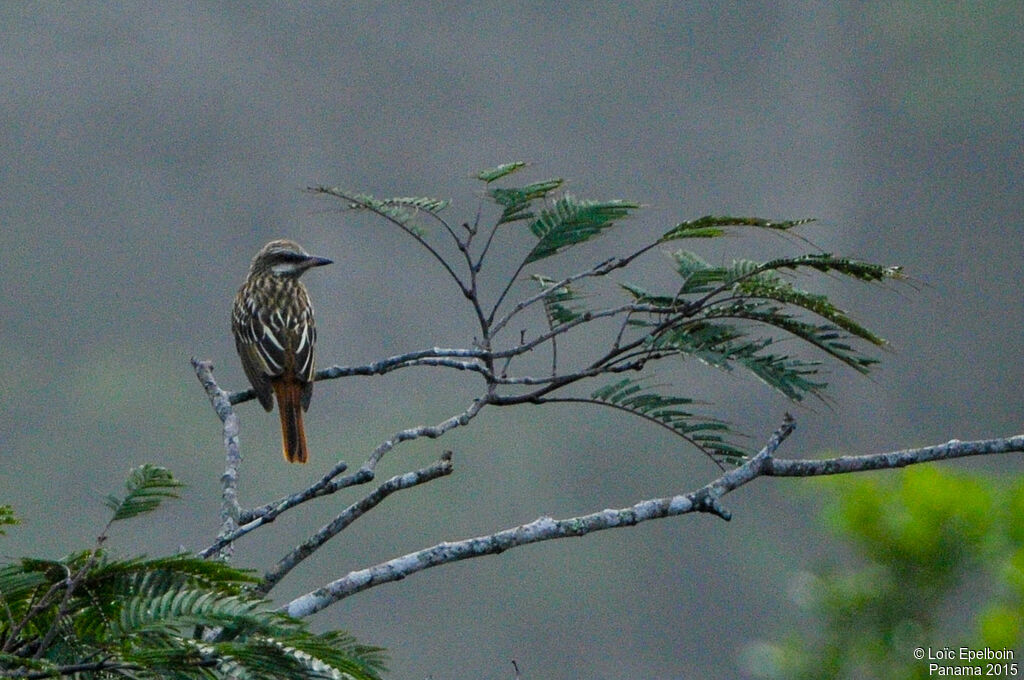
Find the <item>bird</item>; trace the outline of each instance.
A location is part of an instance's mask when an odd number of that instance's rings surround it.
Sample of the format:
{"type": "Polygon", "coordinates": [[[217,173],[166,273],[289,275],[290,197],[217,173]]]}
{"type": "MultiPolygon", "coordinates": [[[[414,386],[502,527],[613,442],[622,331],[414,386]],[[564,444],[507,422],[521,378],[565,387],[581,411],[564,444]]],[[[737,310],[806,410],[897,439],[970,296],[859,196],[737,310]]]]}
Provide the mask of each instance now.
{"type": "Polygon", "coordinates": [[[333,260],[310,255],[294,241],[281,239],[267,242],[253,258],[245,280],[238,291],[232,308],[232,332],[243,369],[260,403],[268,413],[273,409],[275,395],[281,422],[283,457],[289,463],[305,463],[309,460],[302,414],[310,406],[314,378],[316,331],[313,309],[307,289],[298,279],[309,269],[331,264],[333,260]]]}

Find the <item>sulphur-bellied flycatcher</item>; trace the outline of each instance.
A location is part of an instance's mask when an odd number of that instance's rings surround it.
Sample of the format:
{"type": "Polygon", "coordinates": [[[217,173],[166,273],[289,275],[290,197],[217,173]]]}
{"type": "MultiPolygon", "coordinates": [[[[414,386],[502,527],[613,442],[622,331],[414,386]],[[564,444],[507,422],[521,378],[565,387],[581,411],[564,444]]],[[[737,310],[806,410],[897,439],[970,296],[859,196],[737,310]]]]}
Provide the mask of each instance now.
{"type": "Polygon", "coordinates": [[[308,455],[303,420],[303,411],[308,409],[313,391],[314,353],[316,334],[313,310],[307,290],[298,278],[308,269],[333,263],[328,259],[309,255],[297,244],[288,240],[275,240],[266,244],[254,257],[247,276],[235,299],[232,314],[232,331],[243,368],[261,404],[268,412],[272,410],[275,395],[280,415],[284,458],[289,462],[307,463],[308,455]]]}

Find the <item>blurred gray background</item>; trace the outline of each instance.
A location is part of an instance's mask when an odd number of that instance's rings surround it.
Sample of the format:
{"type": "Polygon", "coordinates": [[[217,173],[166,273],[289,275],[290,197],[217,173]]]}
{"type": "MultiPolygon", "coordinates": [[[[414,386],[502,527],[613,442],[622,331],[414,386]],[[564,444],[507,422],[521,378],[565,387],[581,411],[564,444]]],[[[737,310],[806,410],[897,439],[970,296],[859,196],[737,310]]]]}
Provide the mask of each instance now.
{"type": "MultiPolygon", "coordinates": [[[[107,517],[99,497],[118,490],[128,468],[146,461],[168,466],[188,484],[183,501],[116,529],[108,546],[121,554],[203,548],[215,536],[223,456],[219,426],[187,362],[192,355],[212,359],[224,388],[245,386],[229,333],[229,304],[255,251],[268,239],[286,235],[338,263],[306,277],[319,313],[321,365],[365,363],[404,350],[471,343],[473,318],[424,252],[378,219],[343,213],[300,192],[311,184],[337,185],[384,195],[452,197],[451,220],[471,219],[479,203],[474,171],[512,160],[531,161],[523,181],[563,175],[581,197],[634,199],[648,206],[616,234],[543,266],[551,276],[584,267],[687,219],[710,213],[822,219],[799,232],[824,250],[905,266],[916,283],[879,289],[824,278],[817,285],[893,342],[871,379],[837,367],[832,374],[834,404],[794,408],[799,427],[781,454],[862,453],[1021,431],[1024,84],[1024,10],[1019,3],[562,3],[407,4],[7,3],[0,6],[0,188],[3,378],[0,501],[13,504],[26,521],[1,542],[3,555],[60,555],[90,543],[107,517]]],[[[747,677],[740,652],[750,642],[778,637],[802,620],[786,589],[798,571],[841,556],[816,519],[821,487],[795,480],[763,480],[725,499],[734,521],[693,516],[546,544],[433,570],[353,597],[317,616],[316,626],[345,626],[362,640],[391,648],[394,678],[512,678],[511,658],[530,679],[747,677]]],[[[457,454],[455,475],[394,497],[302,566],[274,594],[282,601],[354,569],[424,546],[516,525],[546,514],[566,516],[696,488],[716,474],[707,460],[660,432],[606,410],[561,408],[493,410],[442,441],[403,444],[386,459],[380,478],[431,462],[446,447],[457,454]]],[[[396,429],[438,421],[465,407],[478,385],[470,376],[419,369],[379,378],[320,383],[307,420],[313,463],[305,468],[281,462],[277,419],[250,403],[240,407],[244,453],[242,503],[255,505],[309,483],[340,457],[354,464],[396,429]]],[[[690,370],[678,391],[719,404],[712,410],[761,441],[791,407],[751,378],[690,370]]],[[[356,496],[338,496],[303,508],[237,545],[237,564],[262,568],[356,496]]],[[[712,261],[800,252],[800,241],[739,236],[713,246],[692,245],[712,261]]],[[[956,467],[1019,474],[1019,458],[959,463],[956,467]]],[[[496,274],[528,243],[508,238],[496,274]]]]}

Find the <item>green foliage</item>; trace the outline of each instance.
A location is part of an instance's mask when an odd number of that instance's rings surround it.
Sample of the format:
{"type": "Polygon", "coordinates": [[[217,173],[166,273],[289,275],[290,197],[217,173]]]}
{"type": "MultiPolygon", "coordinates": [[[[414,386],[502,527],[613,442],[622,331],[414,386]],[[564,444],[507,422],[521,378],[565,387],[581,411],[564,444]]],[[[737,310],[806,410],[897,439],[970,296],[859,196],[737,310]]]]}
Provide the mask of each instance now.
{"type": "MultiPolygon", "coordinates": [[[[811,323],[797,318],[787,312],[785,307],[757,301],[744,300],[715,306],[704,313],[704,318],[724,318],[739,319],[756,322],[781,330],[803,340],[862,373],[867,373],[869,369],[878,360],[862,354],[845,341],[849,336],[843,333],[840,327],[830,324],[821,324],[811,323]]],[[[799,391],[789,397],[797,400],[801,398],[803,392],[799,391]]],[[[873,341],[876,337],[864,328],[864,333],[870,335],[873,341]]]]}
{"type": "Polygon", "coordinates": [[[526,162],[519,161],[515,162],[505,163],[489,169],[479,172],[476,177],[480,180],[488,184],[492,182],[505,177],[513,173],[526,166],[526,162]]]}
{"type": "Polygon", "coordinates": [[[716,459],[737,460],[745,454],[743,449],[727,441],[723,436],[729,432],[729,426],[720,420],[699,417],[679,407],[692,405],[693,400],[675,396],[664,396],[646,389],[642,382],[632,379],[623,379],[599,389],[591,394],[591,400],[634,414],[668,429],[716,459]]]}
{"type": "MultiPolygon", "coordinates": [[[[864,374],[878,360],[861,352],[851,341],[857,339],[879,347],[886,342],[822,296],[800,289],[783,276],[792,273],[809,272],[837,274],[867,283],[902,278],[899,269],[821,252],[762,261],[738,260],[727,266],[713,266],[692,252],[680,250],[671,254],[681,281],[675,290],[653,292],[633,283],[619,284],[634,300],[616,344],[624,349],[609,353],[608,367],[623,367],[633,362],[672,357],[694,357],[723,370],[742,368],[791,400],[798,401],[811,394],[822,397],[827,384],[822,378],[821,362],[774,350],[779,341],[796,338],[864,374]],[[638,339],[623,333],[628,329],[641,333],[638,339]]],[[[553,195],[563,184],[557,179],[514,188],[489,186],[493,182],[523,168],[523,163],[509,163],[477,175],[488,184],[488,196],[503,210],[496,224],[529,219],[528,229],[539,240],[526,256],[520,268],[593,238],[641,207],[636,203],[621,200],[599,201],[579,200],[567,194],[553,195]]],[[[685,239],[720,237],[737,227],[784,232],[814,221],[809,219],[780,221],[755,217],[707,216],[677,224],[653,243],[620,260],[625,263],[654,246],[685,239]]],[[[554,288],[542,298],[550,331],[568,324],[576,325],[588,310],[576,303],[584,293],[568,285],[554,288]]],[[[556,280],[534,274],[540,285],[551,287],[556,280]]],[[[712,445],[694,441],[705,450],[717,450],[712,445]]],[[[608,403],[595,396],[593,401],[608,403]]]]}
{"type": "Polygon", "coordinates": [[[677,354],[684,357],[691,356],[713,367],[728,371],[738,366],[747,370],[767,385],[795,401],[801,400],[807,393],[819,393],[827,384],[813,379],[819,372],[820,363],[771,353],[765,350],[776,342],[771,336],[749,339],[739,327],[732,325],[695,321],[650,336],[649,345],[653,351],[668,354],[677,354]]]}
{"type": "MultiPolygon", "coordinates": [[[[21,558],[0,567],[0,676],[53,677],[74,674],[91,677],[176,678],[378,678],[383,668],[381,649],[360,645],[345,633],[312,634],[306,623],[275,610],[269,601],[254,595],[249,587],[259,580],[254,573],[186,554],[155,558],[113,559],[101,546],[57,560],[21,558]]],[[[130,472],[125,499],[108,498],[113,521],[131,518],[154,509],[181,486],[166,469],[144,465],[130,472]]]]}
{"type": "Polygon", "coordinates": [[[543,298],[543,304],[549,327],[553,329],[562,324],[569,323],[581,318],[583,314],[583,308],[576,302],[580,299],[577,291],[569,285],[555,286],[557,282],[542,275],[536,274],[531,278],[537,281],[541,288],[548,291],[543,298]]]}
{"type": "Polygon", "coordinates": [[[388,219],[414,235],[422,237],[425,233],[424,226],[417,221],[422,214],[436,215],[449,206],[451,201],[429,197],[396,197],[380,199],[366,193],[347,192],[339,188],[315,187],[308,190],[312,193],[333,196],[347,202],[347,208],[354,210],[368,210],[388,219]]]}
{"type": "Polygon", "coordinates": [[[516,188],[493,187],[488,190],[489,197],[504,210],[497,221],[497,225],[534,218],[534,214],[530,209],[535,201],[546,199],[549,194],[562,186],[564,180],[558,179],[551,179],[516,188]]]}
{"type": "Polygon", "coordinates": [[[15,514],[12,507],[9,505],[0,505],[0,535],[6,535],[6,530],[2,527],[20,524],[20,519],[15,514]]]}
{"type": "MultiPolygon", "coordinates": [[[[436,213],[448,203],[427,199],[380,199],[323,188],[314,191],[343,199],[352,207],[372,210],[411,233],[443,267],[472,306],[486,352],[495,354],[480,360],[488,365],[495,356],[504,360],[497,380],[506,385],[538,385],[533,393],[524,390],[513,396],[500,395],[496,385],[491,385],[492,403],[507,404],[566,400],[559,391],[584,380],[646,369],[648,363],[670,359],[697,359],[722,370],[747,372],[790,400],[799,401],[811,395],[824,400],[826,385],[821,357],[803,357],[802,347],[866,374],[878,360],[860,350],[859,343],[881,347],[886,342],[824,296],[800,288],[791,280],[803,274],[829,274],[872,283],[903,278],[900,269],[825,253],[810,253],[761,261],[737,260],[725,266],[712,265],[688,249],[669,253],[678,275],[674,286],[657,290],[632,282],[617,282],[627,297],[625,304],[593,309],[581,302],[592,297],[587,288],[599,279],[624,269],[646,252],[682,241],[722,237],[735,229],[756,229],[773,233],[789,232],[814,221],[710,215],[683,222],[625,254],[562,276],[532,272],[529,266],[592,240],[638,212],[641,204],[621,199],[588,200],[564,192],[564,180],[557,178],[516,185],[503,183],[527,165],[518,160],[481,171],[475,177],[485,185],[483,197],[499,211],[489,227],[481,224],[484,210],[458,230],[436,213]],[[492,303],[482,296],[484,256],[503,245],[494,236],[507,225],[533,241],[492,303]],[[577,372],[561,370],[566,360],[558,356],[559,337],[566,333],[585,333],[596,327],[588,323],[599,319],[618,321],[620,328],[592,362],[579,361],[577,372]],[[522,327],[517,346],[501,347],[499,336],[517,313],[537,302],[543,305],[548,327],[532,335],[522,327]],[[412,209],[431,215],[453,241],[461,260],[448,259],[443,249],[412,224],[412,209]],[[524,354],[548,346],[552,368],[549,378],[511,375],[511,366],[524,354]],[[535,279],[542,292],[513,304],[507,296],[526,276],[535,279]]],[[[733,446],[692,436],[692,441],[715,456],[735,458],[733,446]]],[[[679,432],[687,429],[682,420],[668,424],[655,417],[647,419],[679,432]]],[[[573,399],[608,405],[607,398],[573,399]]],[[[642,408],[616,405],[646,417],[642,408]]],[[[728,429],[716,422],[715,437],[728,429]]],[[[590,337],[590,345],[602,345],[603,339],[590,337]]],[[[661,395],[662,399],[685,399],[689,397],[661,395]]]]}
{"type": "MultiPolygon", "coordinates": [[[[827,480],[834,498],[824,512],[829,528],[855,552],[856,567],[826,567],[806,576],[801,599],[817,624],[812,635],[804,628],[781,643],[763,645],[757,654],[760,678],[929,678],[928,661],[913,658],[914,648],[1020,649],[1024,639],[1024,537],[1020,527],[1020,511],[1024,509],[1024,484],[1004,485],[987,478],[916,465],[893,476],[827,480]]],[[[957,659],[942,665],[966,666],[970,663],[957,659]]]]}
{"type": "Polygon", "coordinates": [[[846,332],[878,346],[884,345],[886,341],[851,318],[848,314],[831,303],[826,296],[807,292],[799,289],[772,272],[767,271],[738,282],[737,289],[745,295],[754,298],[773,300],[783,304],[802,308],[819,316],[846,332]]]}
{"type": "MultiPolygon", "coordinates": [[[[842,274],[863,281],[874,282],[901,276],[899,269],[825,254],[805,255],[762,262],[738,260],[727,266],[712,266],[691,251],[676,251],[671,255],[682,282],[673,294],[654,293],[634,284],[623,284],[623,289],[646,308],[648,319],[633,318],[632,326],[650,329],[649,346],[658,352],[696,357],[715,367],[730,371],[734,365],[747,369],[766,384],[797,402],[810,393],[820,396],[827,383],[818,379],[820,362],[767,352],[779,340],[774,336],[750,335],[752,329],[772,328],[804,341],[863,374],[878,360],[859,351],[849,341],[854,337],[878,346],[886,342],[829,301],[827,296],[809,293],[784,280],[779,272],[805,269],[842,274]],[[799,312],[811,312],[829,323],[816,323],[799,317],[799,312]],[[678,322],[666,324],[664,318],[678,315],[678,322]],[[747,323],[723,323],[727,320],[747,323]]],[[[772,228],[790,228],[803,222],[770,223],[772,228]]],[[[708,226],[698,221],[691,231],[703,230],[708,226]]]]}
{"type": "Polygon", "coordinates": [[[105,501],[106,505],[114,511],[111,521],[119,521],[155,510],[165,498],[178,498],[175,490],[184,485],[174,479],[168,469],[146,464],[132,470],[125,484],[128,493],[122,500],[110,494],[105,501]]]}
{"type": "Polygon", "coordinates": [[[662,235],[658,242],[665,242],[687,238],[705,238],[722,236],[727,233],[726,227],[749,226],[767,229],[785,230],[815,221],[811,219],[807,219],[791,221],[774,221],[761,218],[748,217],[712,216],[708,215],[694,220],[681,222],[669,231],[662,235]]]}
{"type": "Polygon", "coordinates": [[[551,208],[541,210],[538,217],[529,226],[531,232],[538,238],[538,242],[525,259],[526,264],[551,256],[565,248],[585,242],[614,225],[615,221],[628,216],[631,210],[638,208],[638,204],[618,200],[599,202],[578,200],[570,195],[566,194],[557,199],[551,208]]]}

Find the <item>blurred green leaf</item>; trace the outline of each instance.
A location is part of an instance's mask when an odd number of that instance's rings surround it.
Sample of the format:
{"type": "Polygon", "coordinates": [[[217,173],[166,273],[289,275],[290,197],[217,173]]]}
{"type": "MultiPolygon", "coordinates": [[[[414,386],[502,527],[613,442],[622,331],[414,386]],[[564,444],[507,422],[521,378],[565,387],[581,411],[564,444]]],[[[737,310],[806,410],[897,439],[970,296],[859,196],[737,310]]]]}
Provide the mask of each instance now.
{"type": "Polygon", "coordinates": [[[106,505],[114,512],[112,521],[124,520],[156,509],[164,499],[178,497],[176,489],[183,487],[166,468],[146,464],[132,469],[126,482],[127,493],[124,499],[111,495],[106,498],[106,505]]]}
{"type": "Polygon", "coordinates": [[[489,169],[482,171],[477,174],[477,178],[485,183],[489,183],[505,177],[513,173],[526,166],[526,162],[519,161],[515,162],[505,163],[489,169]]]}
{"type": "MultiPolygon", "coordinates": [[[[1024,552],[1018,510],[1021,485],[1005,485],[988,478],[933,466],[913,466],[895,474],[824,479],[820,486],[831,491],[823,516],[834,534],[855,552],[856,566],[819,569],[808,582],[802,600],[817,624],[810,630],[806,626],[777,643],[762,643],[770,652],[757,656],[767,662],[756,676],[807,680],[823,678],[929,678],[928,661],[912,658],[913,648],[1019,649],[1024,641],[1024,552]]],[[[967,667],[973,664],[957,658],[953,666],[967,667]]]]}

